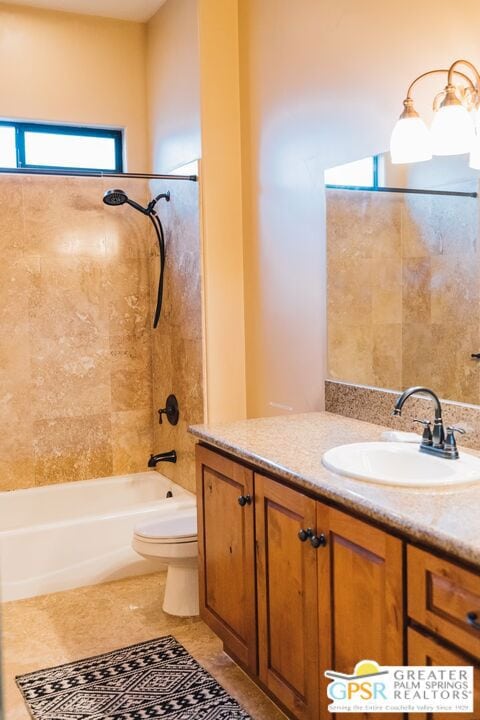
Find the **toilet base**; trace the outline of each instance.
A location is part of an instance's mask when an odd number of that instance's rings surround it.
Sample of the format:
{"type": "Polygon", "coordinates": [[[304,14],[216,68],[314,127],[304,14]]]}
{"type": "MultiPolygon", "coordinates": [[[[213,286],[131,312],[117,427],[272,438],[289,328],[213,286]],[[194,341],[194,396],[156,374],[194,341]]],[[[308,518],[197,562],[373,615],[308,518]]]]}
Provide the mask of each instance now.
{"type": "Polygon", "coordinates": [[[183,617],[199,615],[199,597],[198,566],[195,558],[195,562],[191,564],[175,564],[170,561],[168,567],[163,605],[163,611],[168,614],[183,617]]]}

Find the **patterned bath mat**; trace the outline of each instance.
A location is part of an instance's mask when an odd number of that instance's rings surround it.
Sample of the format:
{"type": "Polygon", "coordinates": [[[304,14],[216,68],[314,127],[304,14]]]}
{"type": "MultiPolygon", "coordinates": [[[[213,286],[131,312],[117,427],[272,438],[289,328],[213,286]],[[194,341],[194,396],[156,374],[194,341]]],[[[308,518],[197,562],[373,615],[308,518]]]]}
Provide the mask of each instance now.
{"type": "Polygon", "coordinates": [[[149,720],[153,718],[164,718],[168,720],[249,720],[249,716],[238,704],[174,637],[167,636],[155,640],[138,644],[105,654],[52,668],[18,676],[16,680],[34,720],[149,720]]]}

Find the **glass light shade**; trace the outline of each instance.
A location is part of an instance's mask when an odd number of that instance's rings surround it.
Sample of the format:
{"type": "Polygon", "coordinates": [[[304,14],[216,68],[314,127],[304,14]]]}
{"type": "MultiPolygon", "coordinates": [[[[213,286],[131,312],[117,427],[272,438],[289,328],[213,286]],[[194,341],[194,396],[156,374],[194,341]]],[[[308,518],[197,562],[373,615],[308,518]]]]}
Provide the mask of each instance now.
{"type": "Polygon", "coordinates": [[[434,155],[452,155],[469,153],[472,147],[475,137],[474,123],[470,114],[464,106],[460,105],[449,105],[441,107],[435,113],[431,129],[434,155]]]}
{"type": "Polygon", "coordinates": [[[391,160],[393,164],[411,163],[430,160],[432,157],[430,132],[422,119],[418,117],[399,118],[393,130],[390,143],[391,160]]]}

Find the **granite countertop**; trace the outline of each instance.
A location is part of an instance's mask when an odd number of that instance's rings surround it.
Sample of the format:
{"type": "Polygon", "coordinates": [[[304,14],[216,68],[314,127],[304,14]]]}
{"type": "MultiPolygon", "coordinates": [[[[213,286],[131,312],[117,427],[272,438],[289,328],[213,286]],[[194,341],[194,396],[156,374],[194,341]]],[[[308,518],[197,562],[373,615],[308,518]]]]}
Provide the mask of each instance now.
{"type": "Polygon", "coordinates": [[[312,413],[245,420],[230,423],[197,425],[189,428],[189,432],[204,442],[261,468],[298,487],[313,490],[318,497],[329,499],[342,506],[374,520],[408,537],[440,550],[480,568],[480,485],[444,489],[400,488],[359,481],[337,475],[325,469],[321,463],[321,456],[328,449],[346,443],[378,440],[385,427],[325,412],[312,413]]]}

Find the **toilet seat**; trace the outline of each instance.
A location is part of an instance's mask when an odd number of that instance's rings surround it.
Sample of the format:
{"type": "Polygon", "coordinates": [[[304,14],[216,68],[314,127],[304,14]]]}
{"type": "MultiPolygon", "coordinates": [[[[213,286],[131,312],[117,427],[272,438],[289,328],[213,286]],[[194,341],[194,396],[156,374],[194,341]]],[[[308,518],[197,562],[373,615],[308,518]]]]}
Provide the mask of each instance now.
{"type": "Polygon", "coordinates": [[[171,516],[159,517],[151,521],[137,525],[134,529],[134,535],[146,542],[163,544],[197,542],[197,518],[195,509],[192,511],[172,517],[171,516]]]}

